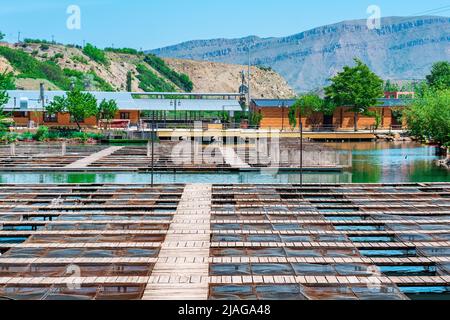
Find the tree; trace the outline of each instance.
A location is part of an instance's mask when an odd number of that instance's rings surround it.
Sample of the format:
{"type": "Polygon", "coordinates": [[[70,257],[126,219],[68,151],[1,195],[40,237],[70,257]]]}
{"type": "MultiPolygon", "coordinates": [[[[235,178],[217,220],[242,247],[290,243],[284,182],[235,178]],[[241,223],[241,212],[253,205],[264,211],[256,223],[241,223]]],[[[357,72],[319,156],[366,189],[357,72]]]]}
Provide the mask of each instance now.
{"type": "Polygon", "coordinates": [[[80,123],[89,117],[96,116],[98,108],[96,98],[92,94],[88,93],[84,93],[78,90],[68,91],[66,96],[57,96],[50,104],[46,106],[46,112],[51,114],[62,113],[66,113],[70,114],[73,120],[77,125],[79,130],[81,131],[81,127],[80,123]]]}
{"type": "MultiPolygon", "coordinates": [[[[9,101],[9,97],[5,90],[0,90],[0,121],[4,119],[5,118],[4,111],[4,105],[9,101]]],[[[0,122],[0,132],[2,128],[3,127],[0,122]]]]}
{"type": "Polygon", "coordinates": [[[104,51],[96,47],[89,43],[83,48],[83,53],[98,63],[105,65],[109,65],[109,61],[104,51]]]}
{"type": "Polygon", "coordinates": [[[443,62],[438,62],[433,65],[431,70],[431,74],[426,77],[428,85],[432,88],[438,90],[444,90],[450,88],[450,62],[446,61],[441,61],[443,62]]]}
{"type": "Polygon", "coordinates": [[[389,92],[395,92],[400,91],[400,89],[398,85],[394,83],[393,83],[389,80],[387,80],[384,86],[384,91],[389,92]]]}
{"type": "Polygon", "coordinates": [[[15,89],[14,77],[12,73],[8,73],[4,72],[5,73],[0,73],[0,120],[1,120],[5,119],[3,106],[9,101],[9,96],[6,91],[7,90],[11,90],[15,89]]]}
{"type": "Polygon", "coordinates": [[[14,90],[16,89],[14,76],[13,73],[9,72],[3,72],[5,73],[0,73],[0,90],[14,90]]]}
{"type": "Polygon", "coordinates": [[[432,140],[444,146],[450,147],[450,89],[440,91],[428,90],[423,96],[416,98],[410,106],[406,108],[404,112],[411,134],[422,140],[432,140]]]}
{"type": "Polygon", "coordinates": [[[302,122],[302,118],[310,115],[315,112],[325,112],[324,108],[327,103],[316,94],[306,94],[299,97],[294,104],[290,107],[289,114],[289,121],[292,127],[296,128],[297,124],[297,114],[299,117],[300,122],[302,122]]]}
{"type": "Polygon", "coordinates": [[[105,124],[105,130],[106,128],[108,123],[114,118],[116,114],[119,110],[118,106],[115,100],[111,100],[107,101],[106,99],[103,99],[101,103],[100,103],[98,107],[96,116],[98,121],[102,120],[106,120],[107,121],[105,124]]]}
{"type": "Polygon", "coordinates": [[[354,125],[355,133],[358,129],[357,124],[359,114],[366,114],[371,106],[375,106],[379,103],[377,99],[383,96],[383,80],[370,70],[368,66],[364,64],[361,60],[355,58],[356,66],[354,67],[345,66],[343,71],[331,79],[332,84],[325,88],[326,98],[333,102],[336,105],[350,107],[354,115],[354,125]]]}
{"type": "Polygon", "coordinates": [[[5,34],[0,31],[0,41],[1,41],[5,38],[5,34]]]}
{"type": "Polygon", "coordinates": [[[127,74],[126,85],[126,90],[127,92],[131,92],[132,90],[132,72],[130,71],[129,70],[127,74]]]}

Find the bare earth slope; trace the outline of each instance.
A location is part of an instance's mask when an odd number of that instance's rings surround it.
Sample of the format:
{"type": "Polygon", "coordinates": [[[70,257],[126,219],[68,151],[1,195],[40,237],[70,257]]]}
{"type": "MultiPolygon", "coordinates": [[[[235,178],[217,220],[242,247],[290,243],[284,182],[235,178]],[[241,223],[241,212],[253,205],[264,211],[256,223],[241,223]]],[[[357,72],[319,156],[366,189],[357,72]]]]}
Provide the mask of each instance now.
{"type": "MultiPolygon", "coordinates": [[[[109,83],[116,91],[125,91],[127,72],[132,71],[132,92],[143,92],[139,87],[138,72],[136,68],[136,64],[143,64],[150,70],[166,82],[175,85],[168,79],[143,61],[142,56],[107,52],[110,63],[108,66],[93,61],[78,48],[59,45],[49,45],[44,47],[39,44],[15,45],[4,43],[0,44],[15,49],[19,49],[42,61],[48,60],[57,55],[55,61],[62,69],[66,68],[83,72],[93,71],[100,77],[109,83]]],[[[164,59],[171,68],[178,72],[187,74],[191,79],[194,85],[194,92],[210,93],[215,92],[228,92],[233,93],[238,92],[241,82],[240,71],[247,70],[246,66],[231,64],[203,62],[175,59],[164,59]]],[[[283,78],[274,71],[252,68],[252,97],[276,98],[293,97],[295,93],[283,78]]],[[[17,79],[16,85],[22,89],[37,89],[42,80],[36,79],[17,79]]],[[[19,74],[4,57],[0,56],[0,72],[10,71],[19,74]]],[[[47,81],[43,81],[47,90],[58,90],[56,86],[47,81]]]]}
{"type": "MultiPolygon", "coordinates": [[[[185,73],[190,77],[194,84],[194,92],[237,92],[241,83],[240,71],[247,71],[247,67],[242,65],[207,62],[189,60],[173,59],[165,59],[169,66],[178,72],[185,73]]],[[[253,98],[289,98],[295,96],[294,92],[283,78],[276,72],[253,67],[251,69],[251,93],[253,98]]]]}

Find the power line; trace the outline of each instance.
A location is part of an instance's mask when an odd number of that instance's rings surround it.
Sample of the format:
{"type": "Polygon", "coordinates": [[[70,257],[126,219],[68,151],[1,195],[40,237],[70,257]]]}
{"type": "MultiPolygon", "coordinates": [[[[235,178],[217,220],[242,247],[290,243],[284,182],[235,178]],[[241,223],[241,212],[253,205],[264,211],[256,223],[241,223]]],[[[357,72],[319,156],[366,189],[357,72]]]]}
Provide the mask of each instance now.
{"type": "Polygon", "coordinates": [[[412,16],[410,17],[420,15],[427,14],[431,12],[435,12],[434,11],[443,9],[450,8],[450,5],[445,5],[447,6],[444,6],[437,8],[424,11],[412,14],[413,15],[409,15],[412,16]]]}

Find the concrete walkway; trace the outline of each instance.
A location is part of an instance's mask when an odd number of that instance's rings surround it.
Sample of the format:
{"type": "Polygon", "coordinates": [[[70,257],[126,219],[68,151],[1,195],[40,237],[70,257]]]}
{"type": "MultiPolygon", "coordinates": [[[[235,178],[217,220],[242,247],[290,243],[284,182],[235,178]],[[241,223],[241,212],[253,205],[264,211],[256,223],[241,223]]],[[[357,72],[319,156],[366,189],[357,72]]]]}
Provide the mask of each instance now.
{"type": "Polygon", "coordinates": [[[85,168],[97,161],[112,154],[117,151],[123,148],[123,146],[120,146],[116,147],[112,147],[108,148],[96,153],[92,154],[89,156],[74,162],[64,167],[64,168],[77,169],[85,168]]]}
{"type": "Polygon", "coordinates": [[[209,277],[210,223],[211,200],[212,186],[208,185],[195,184],[186,186],[167,235],[162,245],[158,258],[143,296],[143,300],[208,300],[209,277]]]}
{"type": "Polygon", "coordinates": [[[251,168],[250,165],[243,161],[236,153],[233,147],[224,146],[220,146],[219,148],[223,156],[225,163],[229,165],[233,168],[251,168]]]}

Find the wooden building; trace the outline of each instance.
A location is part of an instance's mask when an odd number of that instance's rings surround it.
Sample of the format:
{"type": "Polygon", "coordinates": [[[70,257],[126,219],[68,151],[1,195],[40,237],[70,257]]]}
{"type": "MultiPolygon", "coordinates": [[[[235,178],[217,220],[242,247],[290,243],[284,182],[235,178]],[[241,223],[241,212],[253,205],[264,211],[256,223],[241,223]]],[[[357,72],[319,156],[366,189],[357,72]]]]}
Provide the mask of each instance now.
{"type": "MultiPolygon", "coordinates": [[[[262,119],[260,127],[264,129],[270,129],[268,128],[287,130],[296,129],[291,126],[289,119],[289,109],[296,101],[292,99],[253,99],[250,106],[252,111],[262,114],[262,119]]],[[[307,130],[321,130],[354,129],[354,114],[349,107],[337,107],[332,115],[327,115],[320,113],[314,113],[302,118],[303,127],[307,130]]],[[[379,99],[379,105],[368,109],[372,113],[378,113],[380,118],[379,129],[401,128],[404,127],[404,123],[395,111],[403,109],[408,103],[408,99],[391,98],[388,94],[389,98],[385,98],[379,99]]],[[[357,124],[358,129],[363,130],[368,130],[373,129],[376,124],[376,117],[359,114],[357,124]]],[[[299,119],[299,114],[296,118],[299,119]]]]}
{"type": "MultiPolygon", "coordinates": [[[[154,114],[158,121],[168,121],[168,115],[175,115],[175,120],[179,122],[201,120],[198,113],[205,112],[213,112],[220,113],[227,112],[231,114],[242,109],[239,101],[241,94],[225,93],[140,93],[118,92],[90,92],[96,99],[99,104],[103,99],[116,101],[119,110],[114,119],[119,122],[127,123],[131,126],[140,126],[154,114]]],[[[77,125],[68,113],[48,114],[45,107],[52,102],[56,96],[65,96],[65,91],[44,91],[12,90],[7,92],[10,98],[3,111],[14,120],[16,126],[35,127],[41,125],[64,128],[73,128],[77,125]]],[[[99,124],[95,116],[86,119],[80,124],[84,127],[95,127],[99,124]]]]}

